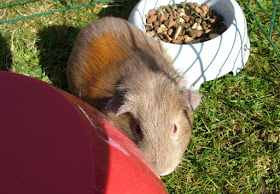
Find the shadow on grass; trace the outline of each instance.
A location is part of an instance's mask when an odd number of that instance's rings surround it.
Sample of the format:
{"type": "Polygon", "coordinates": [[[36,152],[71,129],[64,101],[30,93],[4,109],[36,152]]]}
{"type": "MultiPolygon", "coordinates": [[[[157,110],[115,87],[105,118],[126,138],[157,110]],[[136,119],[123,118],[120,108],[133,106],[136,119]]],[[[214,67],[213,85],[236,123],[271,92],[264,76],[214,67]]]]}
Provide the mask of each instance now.
{"type": "Polygon", "coordinates": [[[38,35],[40,40],[36,43],[38,48],[40,51],[40,63],[43,69],[51,81],[53,85],[66,91],[69,91],[67,80],[67,76],[66,71],[68,59],[74,45],[76,37],[80,29],[68,26],[62,25],[56,25],[48,27],[41,30],[38,35]]]}
{"type": "Polygon", "coordinates": [[[137,4],[138,0],[116,0],[115,2],[111,3],[109,3],[107,8],[103,8],[98,14],[98,15],[100,18],[108,16],[118,17],[121,18],[128,19],[130,13],[136,4],[137,4]]]}
{"type": "Polygon", "coordinates": [[[12,64],[11,56],[11,52],[9,48],[8,44],[6,40],[2,35],[0,31],[0,71],[6,71],[10,69],[12,64]]]}

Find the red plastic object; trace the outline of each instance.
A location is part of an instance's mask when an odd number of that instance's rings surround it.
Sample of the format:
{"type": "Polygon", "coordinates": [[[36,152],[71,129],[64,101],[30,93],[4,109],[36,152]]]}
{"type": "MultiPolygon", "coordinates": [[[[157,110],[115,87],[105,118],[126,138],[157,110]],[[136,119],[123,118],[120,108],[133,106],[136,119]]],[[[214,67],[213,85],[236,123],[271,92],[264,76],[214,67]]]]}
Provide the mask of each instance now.
{"type": "Polygon", "coordinates": [[[118,130],[107,118],[90,106],[66,92],[55,88],[41,81],[21,75],[5,72],[0,72],[0,86],[1,90],[0,99],[0,193],[11,194],[19,193],[38,194],[56,194],[112,193],[167,193],[162,181],[153,173],[152,169],[137,147],[118,130]]]}

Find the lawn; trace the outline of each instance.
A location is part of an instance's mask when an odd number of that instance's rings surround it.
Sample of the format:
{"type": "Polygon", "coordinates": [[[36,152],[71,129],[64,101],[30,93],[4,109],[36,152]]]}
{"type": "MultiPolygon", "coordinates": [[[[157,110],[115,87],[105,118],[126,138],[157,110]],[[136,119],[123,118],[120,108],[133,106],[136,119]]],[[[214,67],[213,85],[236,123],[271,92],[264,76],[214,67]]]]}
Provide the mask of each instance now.
{"type": "MultiPolygon", "coordinates": [[[[170,193],[280,193],[280,187],[280,63],[279,58],[242,2],[245,0],[238,0],[245,13],[248,24],[248,31],[251,43],[251,51],[249,60],[242,71],[236,76],[229,74],[218,79],[204,83],[199,91],[202,95],[202,102],[194,116],[194,129],[190,144],[182,162],[173,174],[161,178],[170,193]]],[[[89,22],[105,16],[114,16],[127,18],[136,1],[126,1],[122,0],[85,7],[0,25],[0,70],[7,70],[36,78],[63,89],[69,91],[66,78],[66,67],[67,61],[79,30],[89,22]]],[[[69,5],[69,1],[44,0],[46,1],[34,1],[17,6],[5,8],[0,8],[0,21],[8,19],[64,7],[69,5]]],[[[264,25],[264,29],[269,29],[269,21],[262,11],[256,4],[254,0],[246,0],[246,2],[264,25]]],[[[268,12],[272,12],[273,1],[259,0],[268,12]]],[[[280,48],[280,38],[278,33],[274,32],[272,38],[275,44],[280,48]]],[[[276,22],[279,27],[280,11],[276,12],[276,22]]],[[[0,4],[11,1],[0,0],[0,4]]],[[[84,3],[90,1],[84,0],[78,1],[84,3]]]]}

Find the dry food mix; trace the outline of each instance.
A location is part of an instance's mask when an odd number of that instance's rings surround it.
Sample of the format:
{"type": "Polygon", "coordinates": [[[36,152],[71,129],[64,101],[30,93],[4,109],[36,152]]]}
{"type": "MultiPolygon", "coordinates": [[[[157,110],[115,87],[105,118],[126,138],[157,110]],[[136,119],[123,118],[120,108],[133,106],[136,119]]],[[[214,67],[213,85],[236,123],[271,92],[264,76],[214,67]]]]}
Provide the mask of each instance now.
{"type": "Polygon", "coordinates": [[[221,15],[217,14],[209,5],[205,3],[201,5],[191,2],[181,2],[180,4],[176,4],[164,6],[161,6],[155,9],[151,9],[146,16],[146,24],[145,28],[147,33],[153,37],[161,40],[165,42],[180,44],[191,44],[195,43],[202,42],[212,39],[222,34],[226,30],[226,26],[221,15]]]}

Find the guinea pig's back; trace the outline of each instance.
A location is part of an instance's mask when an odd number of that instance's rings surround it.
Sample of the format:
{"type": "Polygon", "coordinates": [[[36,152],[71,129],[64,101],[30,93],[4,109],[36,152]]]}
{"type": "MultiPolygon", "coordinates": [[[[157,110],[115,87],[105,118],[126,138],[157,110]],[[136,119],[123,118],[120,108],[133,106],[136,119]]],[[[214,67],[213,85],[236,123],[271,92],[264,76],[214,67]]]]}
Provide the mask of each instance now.
{"type": "Polygon", "coordinates": [[[96,107],[100,105],[100,100],[114,95],[114,88],[116,84],[127,69],[129,65],[137,71],[141,67],[132,67],[131,64],[138,66],[140,66],[145,57],[143,53],[153,53],[154,56],[161,55],[161,48],[159,43],[125,20],[118,18],[108,17],[96,21],[83,28],[78,36],[69,59],[67,70],[69,87],[71,91],[74,95],[78,96],[87,102],[96,107]],[[138,55],[142,52],[141,56],[138,55]]]}

